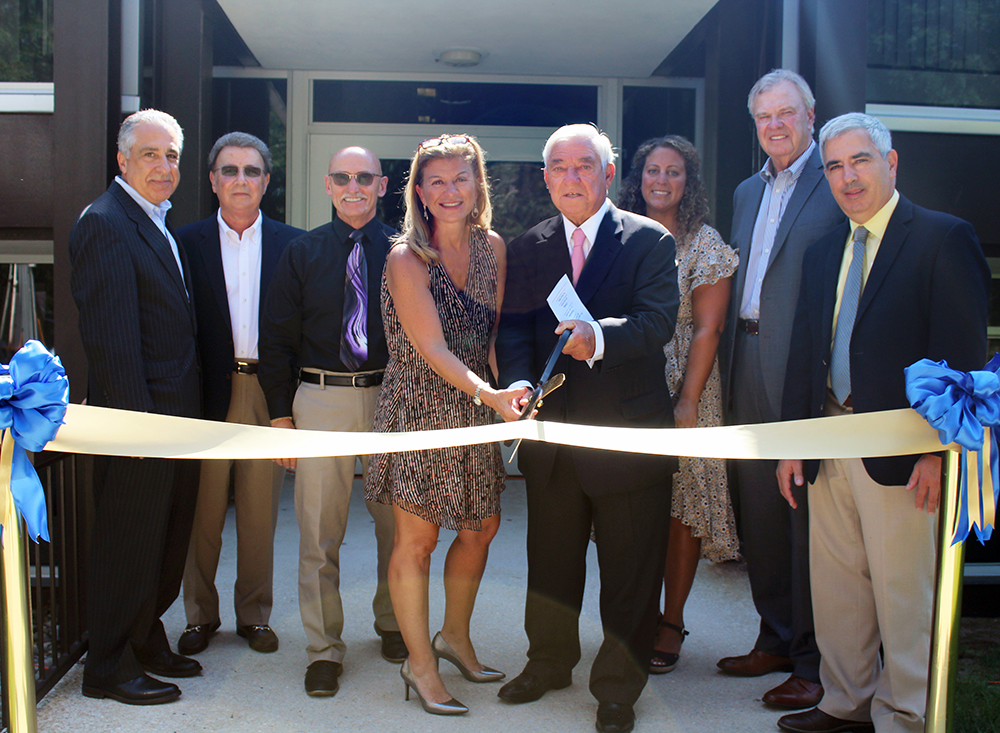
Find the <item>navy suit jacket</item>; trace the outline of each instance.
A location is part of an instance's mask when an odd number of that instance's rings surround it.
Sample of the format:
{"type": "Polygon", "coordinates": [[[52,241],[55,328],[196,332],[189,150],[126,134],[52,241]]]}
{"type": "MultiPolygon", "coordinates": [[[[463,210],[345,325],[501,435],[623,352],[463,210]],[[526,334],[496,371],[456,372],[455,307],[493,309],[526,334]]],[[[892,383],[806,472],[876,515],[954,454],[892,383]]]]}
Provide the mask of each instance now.
{"type": "MultiPolygon", "coordinates": [[[[780,416],[785,368],[795,313],[803,256],[807,248],[821,236],[847,220],[833,198],[824,176],[818,145],[806,162],[779,223],[761,288],[759,321],[760,361],[759,369],[764,382],[767,401],[775,421],[780,416]]],[[[739,184],[734,195],[734,217],[730,244],[739,254],[739,265],[734,280],[726,328],[719,347],[720,372],[725,406],[731,405],[733,390],[741,387],[732,384],[736,322],[744,295],[753,231],[765,189],[765,183],[758,173],[739,184]]]]}
{"type": "Polygon", "coordinates": [[[195,313],[186,288],[191,286],[190,270],[182,247],[178,247],[184,273],[182,278],[169,243],[150,218],[116,181],[84,211],[70,233],[71,289],[79,311],[79,327],[89,366],[89,404],[114,408],[193,417],[200,417],[200,392],[195,313]]]}
{"type": "MultiPolygon", "coordinates": [[[[199,323],[198,343],[203,375],[204,416],[213,420],[225,420],[231,397],[231,383],[235,354],[229,305],[222,259],[217,213],[212,216],[179,229],[178,236],[191,264],[191,291],[199,323]]],[[[305,232],[302,230],[280,223],[262,215],[260,281],[258,314],[261,321],[266,292],[280,256],[289,241],[305,232]]]]}
{"type": "MultiPolygon", "coordinates": [[[[972,225],[950,215],[917,207],[901,195],[864,286],[850,343],[851,401],[855,414],[910,407],[905,394],[904,368],[923,358],[947,361],[952,368],[964,371],[981,369],[986,361],[987,313],[991,275],[972,225]]],[[[787,367],[782,416],[786,420],[822,416],[827,392],[836,289],[850,226],[847,222],[816,242],[807,252],[803,263],[802,283],[787,367]]],[[[873,480],[884,485],[905,485],[919,456],[864,458],[865,467],[873,480]]],[[[813,460],[807,466],[808,481],[815,481],[819,463],[813,460]]]]}
{"type": "MultiPolygon", "coordinates": [[[[612,205],[603,219],[576,288],[582,301],[602,327],[605,343],[604,357],[591,368],[585,363],[562,354],[553,372],[566,374],[566,383],[546,398],[538,419],[593,425],[640,427],[667,427],[673,425],[672,404],[665,379],[663,346],[673,337],[679,301],[675,246],[671,234],[650,219],[617,209],[612,205]]],[[[504,387],[520,379],[536,383],[558,338],[554,333],[557,321],[545,299],[560,278],[572,271],[562,216],[555,216],[535,226],[508,244],[506,288],[496,348],[500,383],[504,387]]],[[[590,496],[664,485],[677,466],[674,458],[571,448],[582,489],[590,496]]],[[[527,441],[520,449],[519,464],[529,481],[548,482],[557,446],[527,441]]]]}

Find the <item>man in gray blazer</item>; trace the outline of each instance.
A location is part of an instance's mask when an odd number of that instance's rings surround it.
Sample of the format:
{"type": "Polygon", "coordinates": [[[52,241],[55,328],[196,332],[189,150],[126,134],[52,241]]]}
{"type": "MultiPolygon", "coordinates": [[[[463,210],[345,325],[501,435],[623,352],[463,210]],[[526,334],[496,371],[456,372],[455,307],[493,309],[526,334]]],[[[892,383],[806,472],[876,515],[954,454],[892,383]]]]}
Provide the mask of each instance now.
{"type": "MultiPolygon", "coordinates": [[[[824,181],[821,157],[813,138],[816,102],[806,81],[792,71],[776,69],[763,76],[750,91],[747,105],[755,122],[761,147],[770,156],[760,172],[741,183],[735,194],[731,245],[741,254],[726,330],[720,350],[725,398],[733,424],[751,424],[779,421],[786,364],[799,287],[802,256],[809,245],[845,219],[824,181]]],[[[737,483],[731,491],[755,606],[761,618],[759,635],[750,653],[718,661],[723,672],[739,676],[759,676],[778,671],[792,672],[792,677],[763,695],[764,703],[792,710],[816,705],[823,694],[818,675],[819,657],[813,629],[808,568],[808,521],[804,510],[793,514],[775,494],[775,461],[745,460],[736,462],[737,483]]],[[[805,507],[804,488],[798,505],[805,507]]]]}

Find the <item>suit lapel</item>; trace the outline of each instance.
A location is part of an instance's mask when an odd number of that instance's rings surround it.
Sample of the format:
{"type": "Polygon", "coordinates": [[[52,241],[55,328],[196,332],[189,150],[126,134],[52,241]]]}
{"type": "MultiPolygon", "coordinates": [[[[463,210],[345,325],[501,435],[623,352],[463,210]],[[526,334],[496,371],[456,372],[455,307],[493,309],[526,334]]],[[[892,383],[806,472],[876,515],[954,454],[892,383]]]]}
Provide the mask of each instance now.
{"type": "Polygon", "coordinates": [[[262,214],[262,226],[261,259],[259,285],[259,309],[261,309],[261,317],[265,300],[265,296],[282,250],[277,241],[277,227],[275,222],[262,214]]]}
{"type": "Polygon", "coordinates": [[[216,217],[210,217],[205,223],[200,233],[202,238],[197,249],[201,259],[220,312],[224,316],[226,324],[231,321],[225,276],[221,253],[221,244],[219,232],[219,225],[216,217]]]}
{"type": "Polygon", "coordinates": [[[901,195],[887,226],[885,234],[879,245],[878,251],[867,278],[858,308],[857,318],[861,318],[865,310],[874,297],[885,278],[894,261],[899,254],[909,232],[908,222],[913,218],[913,211],[912,204],[901,195]]]}
{"type": "Polygon", "coordinates": [[[139,237],[153,252],[163,265],[172,281],[182,292],[187,301],[186,290],[178,264],[169,243],[166,238],[145,212],[118,183],[113,183],[110,190],[122,206],[128,217],[136,224],[139,237]]]}
{"type": "Polygon", "coordinates": [[[791,197],[783,212],[771,251],[768,266],[773,262],[787,238],[796,219],[801,212],[806,202],[820,182],[824,180],[822,165],[817,146],[803,168],[791,197]]]}
{"type": "MultiPolygon", "coordinates": [[[[619,211],[612,204],[601,221],[596,237],[577,284],[576,289],[580,298],[585,304],[591,299],[607,276],[613,263],[620,253],[622,248],[621,235],[623,227],[619,211]]],[[[568,256],[568,245],[565,249],[568,256]]]]}
{"type": "Polygon", "coordinates": [[[764,182],[760,177],[758,173],[752,179],[752,187],[750,193],[750,205],[744,206],[743,215],[740,222],[736,222],[735,229],[739,233],[738,238],[742,245],[739,255],[740,261],[736,276],[736,286],[732,302],[732,306],[738,314],[743,295],[755,222],[760,206],[765,188],[764,182]]]}

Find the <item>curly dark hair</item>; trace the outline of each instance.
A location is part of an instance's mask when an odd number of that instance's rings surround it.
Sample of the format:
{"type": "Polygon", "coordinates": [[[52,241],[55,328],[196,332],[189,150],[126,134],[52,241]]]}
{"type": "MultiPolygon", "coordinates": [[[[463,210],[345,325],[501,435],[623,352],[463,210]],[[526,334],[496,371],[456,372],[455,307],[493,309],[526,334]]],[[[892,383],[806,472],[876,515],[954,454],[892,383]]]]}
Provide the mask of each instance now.
{"type": "Polygon", "coordinates": [[[623,181],[618,198],[618,206],[623,209],[646,216],[646,204],[641,192],[642,180],[646,159],[653,150],[660,148],[669,148],[675,150],[685,161],[686,182],[677,215],[677,225],[678,231],[674,233],[680,241],[687,241],[709,220],[709,209],[706,191],[700,175],[700,158],[694,145],[683,136],[669,135],[664,137],[647,140],[639,146],[633,158],[629,174],[623,181]]]}

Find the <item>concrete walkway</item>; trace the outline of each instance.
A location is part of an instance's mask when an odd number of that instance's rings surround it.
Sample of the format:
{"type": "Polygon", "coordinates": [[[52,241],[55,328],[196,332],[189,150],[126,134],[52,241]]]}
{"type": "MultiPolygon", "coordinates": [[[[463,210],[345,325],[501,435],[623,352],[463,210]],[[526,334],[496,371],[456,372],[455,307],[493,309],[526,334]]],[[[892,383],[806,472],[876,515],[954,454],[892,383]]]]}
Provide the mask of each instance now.
{"type": "MultiPolygon", "coordinates": [[[[372,522],[361,497],[360,481],[356,481],[347,534],[342,552],[342,590],[346,620],[344,638],[349,647],[339,693],[334,698],[311,698],[304,693],[305,639],[298,612],[296,576],[298,536],[291,484],[286,481],[276,536],[275,603],[271,623],[281,641],[280,651],[265,656],[254,652],[235,633],[231,602],[235,568],[235,533],[231,508],[217,583],[223,600],[222,628],[199,658],[205,669],[202,677],[178,681],[184,694],[174,703],[143,708],[81,696],[82,665],[77,665],[38,706],[39,730],[43,733],[178,732],[287,732],[291,733],[463,731],[512,733],[516,731],[593,732],[597,704],[587,689],[589,669],[600,640],[595,551],[591,548],[587,594],[581,622],[582,659],[570,688],[547,694],[541,701],[514,707],[496,699],[497,684],[469,684],[449,663],[442,663],[443,677],[453,695],[471,708],[468,715],[448,719],[423,713],[417,701],[404,702],[399,669],[379,656],[379,643],[372,630],[371,598],[374,589],[375,561],[372,522]]],[[[729,678],[716,672],[715,662],[723,656],[749,652],[755,639],[757,624],[744,567],[733,563],[718,566],[702,561],[685,619],[691,632],[676,671],[651,678],[636,706],[637,732],[760,733],[774,731],[779,712],[767,708],[759,701],[764,692],[784,679],[782,673],[756,679],[729,678]]],[[[526,523],[523,480],[513,479],[503,497],[503,525],[494,542],[473,621],[473,635],[481,661],[514,676],[522,670],[527,643],[522,624],[526,570],[524,543],[526,523]]],[[[431,619],[441,620],[443,609],[441,570],[446,545],[434,556],[431,579],[431,619]]],[[[182,604],[178,600],[163,618],[172,645],[186,626],[182,604]]],[[[442,544],[450,542],[452,532],[442,531],[442,544]]]]}

